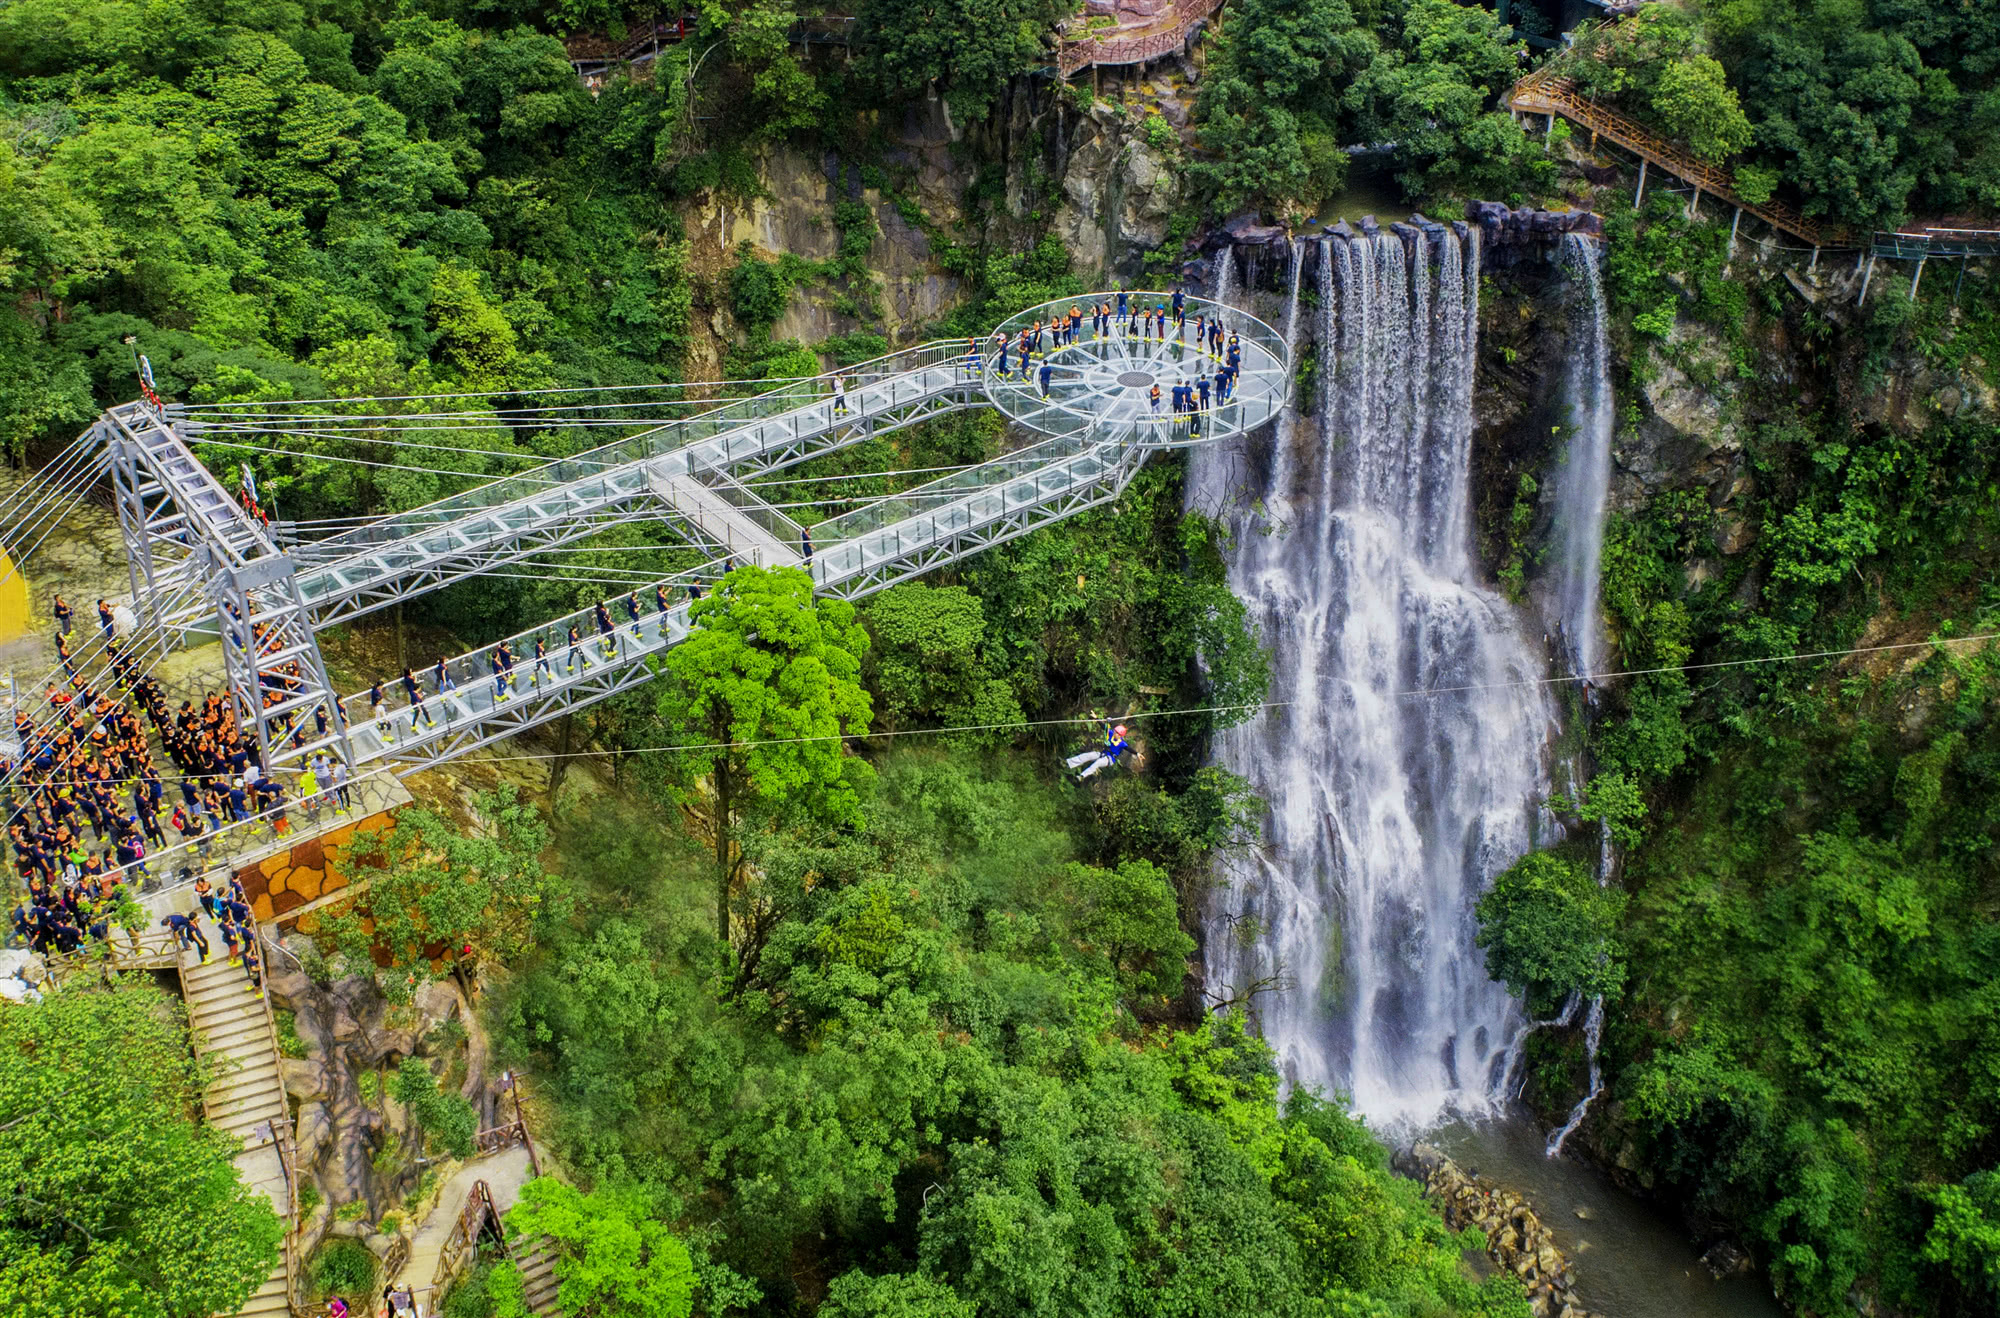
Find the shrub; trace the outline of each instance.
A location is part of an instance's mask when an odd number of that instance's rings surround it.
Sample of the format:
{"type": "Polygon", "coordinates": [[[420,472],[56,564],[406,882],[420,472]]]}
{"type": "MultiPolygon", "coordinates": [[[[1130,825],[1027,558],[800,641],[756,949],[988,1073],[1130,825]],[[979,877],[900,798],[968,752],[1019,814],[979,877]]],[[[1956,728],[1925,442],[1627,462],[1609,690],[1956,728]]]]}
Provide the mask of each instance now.
{"type": "Polygon", "coordinates": [[[323,1297],[338,1295],[351,1299],[366,1299],[373,1293],[377,1271],[377,1259],[361,1242],[347,1238],[335,1238],[326,1242],[316,1254],[311,1267],[311,1279],[318,1294],[323,1297]]]}

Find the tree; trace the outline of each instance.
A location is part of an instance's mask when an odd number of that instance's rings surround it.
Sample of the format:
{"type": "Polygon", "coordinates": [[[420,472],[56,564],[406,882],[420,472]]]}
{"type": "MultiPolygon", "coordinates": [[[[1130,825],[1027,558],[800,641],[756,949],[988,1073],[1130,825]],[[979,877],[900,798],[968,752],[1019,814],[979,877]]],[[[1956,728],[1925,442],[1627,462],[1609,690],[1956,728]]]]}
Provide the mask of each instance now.
{"type": "Polygon", "coordinates": [[[467,952],[507,960],[530,947],[538,924],[559,921],[569,908],[568,885],[542,868],[539,857],[547,843],[547,829],[533,806],[520,801],[511,786],[481,797],[479,805],[491,831],[476,834],[426,809],[406,807],[386,830],[356,833],[340,860],[352,885],[366,889],[322,920],[322,927],[352,968],[370,965],[379,952],[388,970],[377,977],[392,1000],[407,1001],[415,986],[436,976],[435,964],[467,952]]]}
{"type": "Polygon", "coordinates": [[[1700,54],[1668,64],[1661,70],[1652,97],[1652,108],[1667,132],[1685,142],[1696,156],[1711,163],[1720,163],[1744,150],[1751,143],[1751,125],[1741,109],[1736,91],[1729,87],[1723,66],[1712,57],[1700,54]]]}
{"type": "Polygon", "coordinates": [[[1527,998],[1531,1011],[1549,1013],[1568,995],[1615,996],[1624,984],[1624,954],[1617,930],[1624,894],[1600,886],[1583,867],[1546,851],[1531,852],[1501,874],[1479,901],[1477,945],[1486,950],[1487,972],[1527,998]]]}
{"type": "Polygon", "coordinates": [[[1070,927],[1073,935],[1085,951],[1105,959],[1124,994],[1170,997],[1178,993],[1187,972],[1187,960],[1196,952],[1194,941],[1180,929],[1174,892],[1165,874],[1148,860],[1126,860],[1113,869],[1074,863],[1065,869],[1060,883],[1071,905],[1070,927]]]}
{"type": "Polygon", "coordinates": [[[974,1318],[975,1306],[943,1282],[923,1273],[873,1275],[857,1270],[838,1277],[828,1289],[827,1296],[818,1311],[820,1318],[974,1318]]]}
{"type": "Polygon", "coordinates": [[[812,577],[802,570],[745,567],[729,574],[710,595],[689,607],[693,631],[665,659],[669,681],[659,700],[659,714],[677,741],[691,743],[681,762],[685,782],[705,782],[713,832],[718,938],[728,946],[731,896],[743,864],[737,836],[745,810],[754,807],[780,812],[796,809],[827,823],[857,821],[866,765],[845,755],[843,737],[867,732],[872,704],[858,677],[869,643],[850,603],[836,599],[814,600],[812,577]]]}
{"type": "Polygon", "coordinates": [[[392,1082],[392,1096],[407,1109],[419,1130],[455,1157],[470,1157],[478,1127],[477,1113],[462,1095],[441,1091],[426,1062],[416,1057],[404,1057],[392,1082]]]}
{"type": "MultiPolygon", "coordinates": [[[[923,721],[951,725],[1020,723],[1024,716],[1008,684],[992,675],[981,651],[987,626],[981,601],[963,586],[931,587],[918,582],[893,587],[869,602],[864,616],[872,641],[865,672],[887,726],[923,721]]],[[[971,740],[987,742],[1003,741],[1007,733],[972,734],[971,740]]]]}
{"type": "MultiPolygon", "coordinates": [[[[559,1308],[575,1318],[688,1318],[692,1308],[696,1276],[687,1246],[651,1216],[636,1189],[602,1190],[587,1194],[547,1176],[524,1184],[519,1200],[506,1216],[509,1230],[526,1237],[545,1236],[554,1249],[559,1308]]],[[[495,1318],[529,1318],[525,1306],[511,1313],[517,1298],[500,1287],[495,1318]]]]}
{"type": "Polygon", "coordinates": [[[862,70],[885,91],[905,95],[940,92],[951,110],[969,122],[983,116],[1008,79],[1047,61],[1046,38],[1071,6],[1059,0],[865,0],[858,8],[856,42],[863,52],[862,70]]]}
{"type": "Polygon", "coordinates": [[[63,990],[38,1004],[0,1007],[0,1294],[0,1311],[23,1318],[90,1318],[113,1313],[145,1318],[191,1318],[238,1311],[278,1260],[283,1227],[266,1198],[242,1184],[232,1162],[238,1142],[193,1120],[203,1078],[188,1052],[184,1012],[176,1000],[136,978],[108,988],[63,990]]]}

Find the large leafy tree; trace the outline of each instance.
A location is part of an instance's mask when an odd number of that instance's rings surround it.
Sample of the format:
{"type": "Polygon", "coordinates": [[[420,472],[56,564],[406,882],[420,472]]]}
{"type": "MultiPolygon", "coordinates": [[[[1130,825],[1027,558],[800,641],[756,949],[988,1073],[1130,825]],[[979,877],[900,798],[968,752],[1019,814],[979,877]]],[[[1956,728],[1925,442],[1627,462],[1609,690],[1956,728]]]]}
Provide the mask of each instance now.
{"type": "Polygon", "coordinates": [[[685,749],[678,752],[684,783],[700,785],[712,819],[718,937],[729,940],[731,895],[744,865],[737,837],[746,809],[795,812],[826,823],[849,823],[860,817],[858,789],[869,773],[864,763],[846,756],[843,738],[868,731],[872,704],[858,677],[870,641],[851,604],[839,599],[814,599],[812,577],[802,570],[743,567],[729,574],[709,596],[691,606],[692,633],[666,657],[667,682],[659,701],[659,715],[685,749]]]}
{"type": "MultiPolygon", "coordinates": [[[[527,1237],[544,1237],[553,1247],[561,1311],[582,1318],[689,1318],[696,1281],[693,1263],[686,1245],[650,1214],[642,1196],[631,1190],[601,1190],[587,1194],[548,1176],[524,1184],[519,1201],[506,1215],[509,1229],[527,1237]]],[[[502,1288],[495,1318],[530,1318],[531,1312],[511,1288],[502,1288]]]]}
{"type": "Polygon", "coordinates": [[[1616,995],[1624,982],[1624,959],[1616,929],[1624,902],[1623,893],[1600,886],[1583,867],[1549,852],[1533,852],[1504,871],[1478,902],[1478,945],[1486,951],[1487,972],[1528,998],[1532,1009],[1544,1014],[1573,992],[1587,997],[1616,995]]]}
{"type": "Polygon", "coordinates": [[[232,1162],[237,1142],[190,1119],[198,1103],[201,1078],[188,1051],[183,1009],[151,985],[126,982],[107,989],[67,989],[36,1005],[0,1006],[0,1312],[27,1318],[85,1318],[118,1313],[140,1318],[195,1318],[236,1311],[276,1264],[283,1227],[267,1200],[241,1183],[232,1162]]]}
{"type": "Polygon", "coordinates": [[[476,956],[510,959],[533,944],[536,928],[560,919],[570,903],[566,883],[543,868],[540,859],[548,834],[535,807],[520,801],[510,787],[481,798],[482,827],[471,829],[428,810],[413,807],[401,811],[385,830],[357,832],[340,859],[351,883],[363,891],[322,919],[322,928],[353,968],[383,962],[387,968],[377,977],[393,1000],[406,1000],[416,985],[435,976],[439,965],[469,950],[476,956]]]}

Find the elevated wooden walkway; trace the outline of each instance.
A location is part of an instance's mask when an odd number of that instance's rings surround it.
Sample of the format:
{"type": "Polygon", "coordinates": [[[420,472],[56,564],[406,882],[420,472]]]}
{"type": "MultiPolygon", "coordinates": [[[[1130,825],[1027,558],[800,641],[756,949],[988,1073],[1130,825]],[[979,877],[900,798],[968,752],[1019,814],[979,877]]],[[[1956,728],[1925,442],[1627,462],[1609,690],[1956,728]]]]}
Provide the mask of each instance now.
{"type": "Polygon", "coordinates": [[[1736,190],[1733,171],[1700,160],[1679,145],[1658,136],[1635,118],[1587,99],[1573,81],[1544,68],[1517,82],[1507,96],[1508,107],[1515,112],[1564,117],[1640,157],[1643,171],[1649,163],[1693,185],[1698,194],[1710,194],[1815,248],[1865,246],[1848,230],[1821,225],[1783,202],[1747,203],[1736,190]]]}
{"type": "Polygon", "coordinates": [[[1172,22],[1164,28],[1098,40],[1094,37],[1063,35],[1060,41],[1056,65],[1059,76],[1066,78],[1086,68],[1124,66],[1147,63],[1170,54],[1183,47],[1193,29],[1213,18],[1224,0],[1182,0],[1176,7],[1172,22]]]}

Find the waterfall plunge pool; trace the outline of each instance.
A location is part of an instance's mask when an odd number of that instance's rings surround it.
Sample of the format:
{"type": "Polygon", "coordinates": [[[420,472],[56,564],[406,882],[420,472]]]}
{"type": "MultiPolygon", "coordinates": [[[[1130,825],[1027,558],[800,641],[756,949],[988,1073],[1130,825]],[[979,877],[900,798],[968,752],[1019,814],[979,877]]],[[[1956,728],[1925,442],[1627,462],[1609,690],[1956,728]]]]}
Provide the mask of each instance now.
{"type": "Polygon", "coordinates": [[[1783,1318],[1784,1312],[1760,1274],[1716,1280],[1700,1262],[1701,1249],[1680,1226],[1655,1207],[1615,1186],[1594,1166],[1569,1156],[1545,1157],[1546,1132],[1523,1112],[1514,1111],[1473,1123],[1456,1121],[1425,1136],[1462,1166],[1522,1195],[1553,1234],[1573,1268],[1578,1296],[1595,1312],[1614,1318],[1783,1318]]]}

